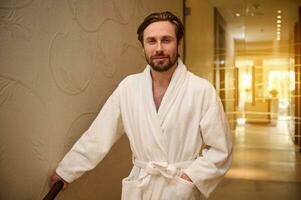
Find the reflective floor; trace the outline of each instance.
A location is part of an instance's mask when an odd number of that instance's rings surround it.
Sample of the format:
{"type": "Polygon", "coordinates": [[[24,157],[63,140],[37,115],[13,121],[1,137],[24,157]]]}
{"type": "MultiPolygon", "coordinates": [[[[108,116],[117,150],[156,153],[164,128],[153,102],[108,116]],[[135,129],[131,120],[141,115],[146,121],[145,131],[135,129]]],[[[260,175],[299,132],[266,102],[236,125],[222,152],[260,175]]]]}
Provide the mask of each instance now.
{"type": "Polygon", "coordinates": [[[245,200],[262,199],[267,200],[271,199],[276,200],[301,200],[301,153],[296,152],[295,148],[288,131],[286,121],[281,121],[277,120],[269,124],[248,124],[238,125],[235,131],[234,142],[234,158],[231,170],[227,173],[226,177],[209,199],[212,200],[245,200]]]}

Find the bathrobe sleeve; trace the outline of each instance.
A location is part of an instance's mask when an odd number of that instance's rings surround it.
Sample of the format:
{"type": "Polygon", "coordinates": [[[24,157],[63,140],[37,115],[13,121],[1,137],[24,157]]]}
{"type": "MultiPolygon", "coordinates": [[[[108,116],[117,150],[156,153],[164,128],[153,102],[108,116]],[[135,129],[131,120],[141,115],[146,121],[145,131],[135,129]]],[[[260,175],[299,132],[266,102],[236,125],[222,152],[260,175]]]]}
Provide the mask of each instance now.
{"type": "Polygon", "coordinates": [[[227,120],[224,113],[223,109],[222,104],[213,87],[211,89],[210,95],[206,97],[206,103],[204,104],[205,110],[204,114],[200,122],[201,136],[202,134],[203,141],[206,146],[203,150],[201,156],[199,157],[186,169],[184,171],[191,179],[196,186],[205,197],[208,198],[210,194],[215,188],[229,168],[230,168],[232,156],[232,142],[230,136],[230,131],[227,120]]]}
{"type": "Polygon", "coordinates": [[[117,130],[121,123],[120,121],[119,90],[118,87],[109,98],[102,108],[100,112],[92,124],[89,128],[74,145],[71,150],[67,153],[63,159],[59,164],[58,168],[56,169],[56,173],[63,178],[66,182],[71,182],[78,178],[86,171],[93,169],[105,156],[109,151],[112,146],[119,138],[123,132],[117,130]]]}

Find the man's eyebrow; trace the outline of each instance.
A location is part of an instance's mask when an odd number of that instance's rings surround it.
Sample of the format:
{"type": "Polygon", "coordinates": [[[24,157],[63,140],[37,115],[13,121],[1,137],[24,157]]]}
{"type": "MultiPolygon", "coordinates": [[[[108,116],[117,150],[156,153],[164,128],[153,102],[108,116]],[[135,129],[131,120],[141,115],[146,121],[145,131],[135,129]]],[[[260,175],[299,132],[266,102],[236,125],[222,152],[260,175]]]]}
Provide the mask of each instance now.
{"type": "Polygon", "coordinates": [[[155,37],[153,36],[149,36],[144,39],[148,40],[155,39],[155,37]]]}
{"type": "Polygon", "coordinates": [[[175,37],[168,35],[161,37],[164,39],[171,39],[175,37]]]}
{"type": "MultiPolygon", "coordinates": [[[[164,35],[159,38],[161,39],[170,39],[175,38],[173,36],[169,35],[164,35]]],[[[150,40],[158,38],[155,36],[149,36],[144,39],[149,40],[150,40]]]]}

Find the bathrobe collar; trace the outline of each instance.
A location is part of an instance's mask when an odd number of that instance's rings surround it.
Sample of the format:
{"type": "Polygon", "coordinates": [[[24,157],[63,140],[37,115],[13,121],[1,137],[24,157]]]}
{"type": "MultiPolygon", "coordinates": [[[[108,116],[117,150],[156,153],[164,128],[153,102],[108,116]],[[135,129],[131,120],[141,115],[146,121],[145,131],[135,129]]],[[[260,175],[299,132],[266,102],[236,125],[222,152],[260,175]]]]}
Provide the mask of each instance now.
{"type": "Polygon", "coordinates": [[[161,123],[160,122],[161,126],[166,116],[177,96],[184,83],[187,74],[187,70],[186,67],[181,60],[182,59],[178,59],[178,65],[175,71],[172,76],[171,80],[167,89],[164,95],[157,113],[153,97],[152,83],[152,79],[150,69],[151,71],[151,66],[149,65],[145,68],[144,73],[146,82],[146,93],[147,93],[146,97],[147,97],[146,101],[151,113],[158,118],[161,123]]]}

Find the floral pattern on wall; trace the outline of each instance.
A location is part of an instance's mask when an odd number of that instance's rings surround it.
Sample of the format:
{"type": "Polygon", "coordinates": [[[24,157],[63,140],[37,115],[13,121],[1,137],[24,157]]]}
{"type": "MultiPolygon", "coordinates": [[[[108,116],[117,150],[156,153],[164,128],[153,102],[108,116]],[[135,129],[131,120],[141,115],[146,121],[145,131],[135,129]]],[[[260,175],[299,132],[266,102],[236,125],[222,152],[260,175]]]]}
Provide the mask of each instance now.
{"type": "MultiPolygon", "coordinates": [[[[182,1],[162,0],[50,0],[1,0],[0,5],[0,175],[0,199],[42,199],[49,189],[49,178],[64,155],[94,120],[102,106],[121,80],[129,74],[141,72],[146,65],[141,46],[137,39],[136,29],[145,16],[152,11],[170,10],[178,14],[182,12],[182,1]]],[[[120,199],[121,179],[128,175],[132,165],[131,160],[131,154],[126,137],[122,137],[116,144],[108,155],[98,167],[70,185],[69,189],[59,195],[58,199],[120,199]]]]}

